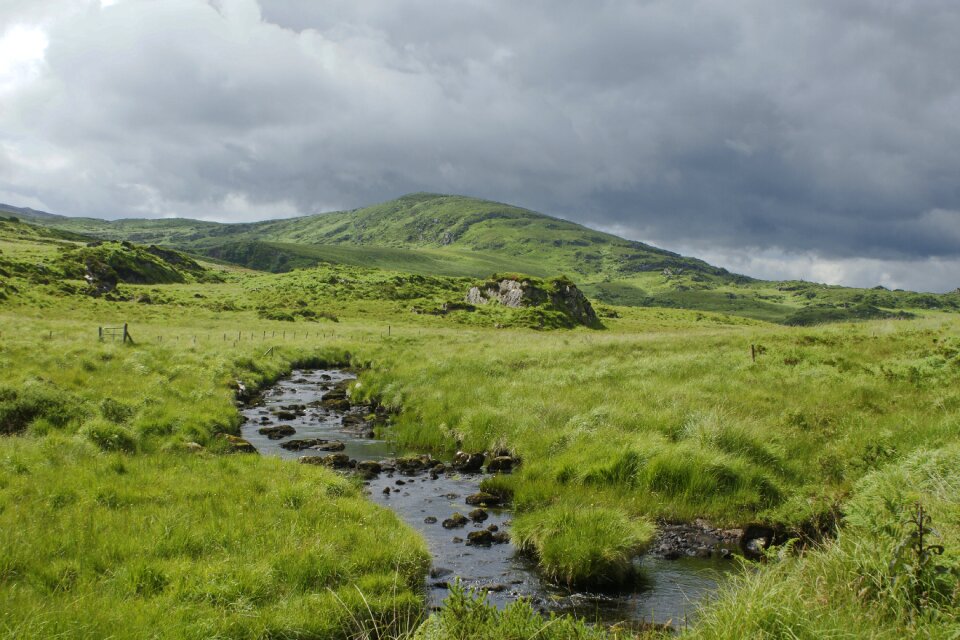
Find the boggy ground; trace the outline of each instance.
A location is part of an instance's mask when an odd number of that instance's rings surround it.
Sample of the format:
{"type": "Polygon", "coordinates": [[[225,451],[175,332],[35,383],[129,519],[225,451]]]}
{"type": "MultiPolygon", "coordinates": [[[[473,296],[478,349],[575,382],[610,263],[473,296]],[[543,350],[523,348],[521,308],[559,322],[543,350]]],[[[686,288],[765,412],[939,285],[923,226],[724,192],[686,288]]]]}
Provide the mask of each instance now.
{"type": "MultiPolygon", "coordinates": [[[[276,322],[261,318],[268,277],[232,274],[222,283],[167,285],[146,304],[137,302],[138,287],[116,301],[58,294],[56,287],[10,279],[0,318],[0,479],[0,627],[7,636],[96,635],[121,627],[129,636],[189,637],[208,632],[238,637],[347,635],[350,621],[379,620],[419,599],[401,585],[421,584],[427,557],[398,551],[423,548],[413,534],[324,469],[224,456],[231,446],[218,432],[237,433],[239,423],[233,400],[238,378],[250,389],[274,380],[294,364],[351,363],[363,371],[351,394],[398,410],[391,433],[404,446],[432,452],[510,450],[522,461],[513,473],[485,484],[490,493],[510,496],[516,509],[513,538],[537,556],[545,574],[558,582],[619,581],[634,554],[652,544],[659,521],[690,522],[700,517],[721,528],[765,522],[799,534],[839,521],[838,541],[751,573],[703,617],[696,634],[728,638],[732,627],[760,636],[868,635],[902,637],[918,630],[947,637],[956,630],[957,592],[941,585],[938,576],[951,576],[960,542],[953,461],[960,428],[960,330],[952,315],[814,328],[787,328],[697,312],[621,309],[603,331],[540,332],[518,329],[468,328],[370,299],[328,302],[341,322],[276,322]],[[903,549],[911,529],[906,517],[916,500],[927,506],[946,552],[914,571],[903,549]],[[334,540],[363,542],[373,529],[404,541],[385,555],[346,552],[334,540]],[[216,544],[158,549],[164,535],[193,520],[216,544]],[[335,500],[327,487],[340,487],[350,507],[336,525],[303,514],[335,500]],[[136,345],[98,343],[96,326],[129,320],[136,345]],[[292,544],[294,557],[316,557],[315,570],[275,564],[292,544]],[[884,501],[865,498],[892,477],[904,490],[884,501]],[[219,532],[248,531],[243,543],[216,537],[219,532]],[[144,563],[147,588],[126,575],[144,563]],[[801,616],[811,605],[825,612],[812,623],[801,616]],[[290,535],[314,521],[315,536],[290,535]],[[367,613],[366,592],[384,598],[367,613]],[[222,501],[225,517],[203,519],[222,501]],[[90,525],[76,518],[104,514],[90,525]],[[750,344],[763,346],[753,362],[750,344]],[[330,603],[344,601],[343,617],[330,603]]],[[[478,628],[499,629],[496,615],[477,614],[478,628]]]]}
{"type": "Polygon", "coordinates": [[[801,330],[763,327],[682,326],[682,317],[665,314],[680,326],[634,325],[635,331],[557,334],[479,332],[431,337],[428,347],[379,351],[356,392],[400,408],[395,431],[402,444],[484,450],[509,447],[523,462],[513,474],[487,482],[485,489],[510,495],[516,508],[515,539],[538,554],[545,571],[558,581],[575,582],[616,578],[630,557],[649,544],[656,532],[653,519],[684,523],[701,517],[722,528],[764,523],[812,538],[835,522],[850,491],[860,477],[923,446],[941,446],[956,439],[960,341],[953,321],[888,322],[801,330]],[[750,343],[764,347],[755,361],[750,358],[750,343]]]}

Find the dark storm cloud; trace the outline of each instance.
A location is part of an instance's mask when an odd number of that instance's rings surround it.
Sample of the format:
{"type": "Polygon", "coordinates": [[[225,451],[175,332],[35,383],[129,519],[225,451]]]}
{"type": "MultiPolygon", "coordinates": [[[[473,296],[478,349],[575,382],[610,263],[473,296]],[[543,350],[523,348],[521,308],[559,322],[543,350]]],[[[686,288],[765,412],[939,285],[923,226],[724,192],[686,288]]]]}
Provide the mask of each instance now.
{"type": "Polygon", "coordinates": [[[50,2],[13,2],[0,10],[0,44],[42,33],[47,45],[41,58],[0,65],[0,198],[63,212],[105,215],[178,215],[249,219],[359,206],[417,190],[464,193],[503,200],[737,265],[774,275],[815,259],[833,267],[823,276],[867,285],[882,278],[922,288],[951,287],[950,275],[889,275],[878,267],[960,260],[960,69],[960,6],[953,2],[837,2],[770,3],[765,0],[626,2],[381,1],[203,0],[50,2]],[[744,256],[767,256],[761,266],[744,256]]]}

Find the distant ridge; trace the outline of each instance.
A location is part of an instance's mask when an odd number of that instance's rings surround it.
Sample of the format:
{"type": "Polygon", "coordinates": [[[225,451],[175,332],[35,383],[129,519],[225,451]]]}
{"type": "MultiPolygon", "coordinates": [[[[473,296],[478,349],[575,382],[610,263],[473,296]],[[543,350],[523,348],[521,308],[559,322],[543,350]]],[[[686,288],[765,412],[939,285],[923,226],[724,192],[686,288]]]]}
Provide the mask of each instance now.
{"type": "Polygon", "coordinates": [[[612,305],[675,308],[717,312],[775,322],[805,325],[876,318],[898,319],[918,311],[960,311],[960,294],[933,294],[852,288],[791,281],[764,281],[733,273],[700,260],[505,203],[464,196],[429,193],[416,193],[364,208],[251,223],[228,224],[185,219],[126,219],[111,221],[60,216],[25,208],[0,205],[0,210],[35,225],[92,238],[162,246],[258,270],[278,273],[325,264],[353,265],[426,276],[458,276],[487,279],[492,273],[514,273],[543,278],[566,275],[592,300],[612,305]]]}
{"type": "Polygon", "coordinates": [[[224,224],[186,219],[126,219],[113,221],[45,215],[33,216],[34,223],[66,229],[104,239],[160,244],[276,272],[328,261],[362,262],[363,247],[392,253],[386,267],[403,269],[410,264],[445,262],[444,272],[453,275],[477,276],[499,271],[515,271],[547,276],[563,273],[576,278],[620,278],[643,272],[668,270],[696,272],[717,277],[747,280],[703,261],[599,231],[572,222],[508,204],[464,196],[429,193],[415,193],[365,208],[251,223],[224,224]]]}
{"type": "Polygon", "coordinates": [[[25,207],[18,207],[11,205],[0,203],[0,213],[11,215],[29,220],[61,220],[67,217],[25,207]]]}

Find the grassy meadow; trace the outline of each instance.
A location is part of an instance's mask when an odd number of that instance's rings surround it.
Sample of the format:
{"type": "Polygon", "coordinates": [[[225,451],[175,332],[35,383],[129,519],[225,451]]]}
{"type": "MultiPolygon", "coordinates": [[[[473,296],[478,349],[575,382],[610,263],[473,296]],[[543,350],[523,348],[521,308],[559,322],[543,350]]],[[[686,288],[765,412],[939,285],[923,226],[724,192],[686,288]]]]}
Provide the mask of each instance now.
{"type": "Polygon", "coordinates": [[[487,479],[485,489],[511,497],[515,512],[513,537],[557,583],[609,587],[632,580],[630,560],[652,542],[658,522],[706,518],[719,525],[770,523],[791,534],[823,542],[772,556],[763,566],[746,572],[685,633],[694,637],[956,637],[960,595],[954,587],[960,540],[957,475],[960,428],[960,317],[938,310],[912,308],[913,318],[792,328],[733,315],[685,309],[608,307],[603,329],[537,331],[504,309],[438,314],[421,312],[456,296],[469,281],[336,264],[276,275],[205,264],[216,276],[183,274],[177,282],[120,285],[97,297],[63,264],[67,237],[36,234],[3,240],[0,319],[0,634],[9,637],[181,637],[294,638],[418,634],[421,638],[596,637],[606,632],[570,621],[543,619],[522,605],[500,614],[459,596],[422,626],[421,584],[430,562],[423,542],[391,513],[363,499],[357,483],[322,469],[234,453],[220,433],[239,433],[233,394],[238,380],[256,389],[297,365],[350,364],[361,372],[352,397],[379,401],[399,411],[387,435],[412,449],[436,453],[507,448],[523,461],[513,474],[487,479]],[[945,553],[910,556],[908,516],[918,500],[928,511],[945,553]],[[97,326],[129,322],[134,345],[97,341],[97,326]]]}

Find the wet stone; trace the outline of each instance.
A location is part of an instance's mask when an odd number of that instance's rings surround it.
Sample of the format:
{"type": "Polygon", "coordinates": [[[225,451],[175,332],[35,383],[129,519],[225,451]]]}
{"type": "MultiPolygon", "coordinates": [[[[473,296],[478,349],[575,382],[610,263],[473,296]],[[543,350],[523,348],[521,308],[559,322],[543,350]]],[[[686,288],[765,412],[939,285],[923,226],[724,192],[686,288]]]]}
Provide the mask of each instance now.
{"type": "Polygon", "coordinates": [[[471,520],[478,523],[482,522],[488,519],[489,515],[487,511],[481,508],[478,508],[471,511],[468,515],[471,520]]]}
{"type": "Polygon", "coordinates": [[[279,425],[275,426],[258,428],[258,433],[267,437],[269,439],[276,440],[296,434],[296,430],[292,427],[288,425],[279,425]]]}
{"type": "Polygon", "coordinates": [[[345,449],[345,443],[338,441],[328,441],[330,442],[323,441],[311,447],[311,449],[321,451],[341,451],[345,449]]]}
{"type": "Polygon", "coordinates": [[[369,460],[358,462],[357,467],[358,470],[371,474],[378,474],[381,472],[382,468],[381,464],[375,461],[369,460]]]}
{"type": "Polygon", "coordinates": [[[482,468],[486,456],[482,452],[468,453],[459,450],[455,456],[452,465],[454,470],[467,473],[472,473],[479,472],[482,468]]]}
{"type": "Polygon", "coordinates": [[[295,451],[300,451],[314,447],[319,444],[326,443],[326,440],[316,439],[294,439],[279,444],[279,446],[286,450],[295,451]]]}
{"type": "Polygon", "coordinates": [[[447,529],[460,528],[466,525],[468,521],[466,517],[459,513],[454,513],[450,518],[446,519],[442,522],[442,526],[447,529]]]}
{"type": "Polygon", "coordinates": [[[432,516],[427,516],[429,517],[424,518],[424,523],[427,524],[435,524],[439,521],[436,517],[432,516]]]}
{"type": "Polygon", "coordinates": [[[473,531],[467,534],[467,544],[473,546],[490,546],[493,542],[493,536],[492,532],[485,530],[473,531]]]}
{"type": "Polygon", "coordinates": [[[499,496],[482,491],[466,497],[466,503],[469,505],[473,505],[496,506],[501,504],[504,500],[499,496]]]}
{"type": "Polygon", "coordinates": [[[341,453],[335,453],[327,456],[304,456],[299,459],[299,463],[304,464],[321,465],[336,469],[344,469],[356,465],[355,461],[350,460],[348,455],[341,453]],[[352,461],[354,464],[350,465],[352,461]]]}

